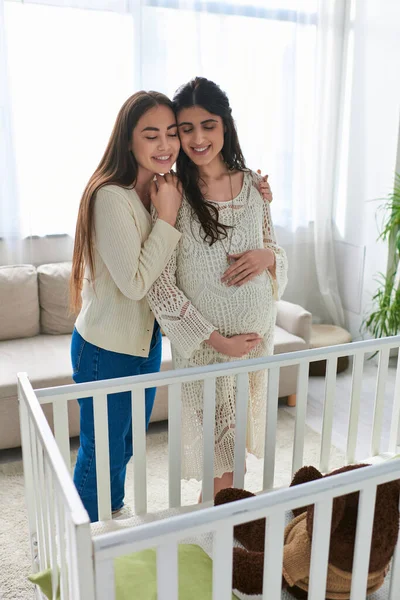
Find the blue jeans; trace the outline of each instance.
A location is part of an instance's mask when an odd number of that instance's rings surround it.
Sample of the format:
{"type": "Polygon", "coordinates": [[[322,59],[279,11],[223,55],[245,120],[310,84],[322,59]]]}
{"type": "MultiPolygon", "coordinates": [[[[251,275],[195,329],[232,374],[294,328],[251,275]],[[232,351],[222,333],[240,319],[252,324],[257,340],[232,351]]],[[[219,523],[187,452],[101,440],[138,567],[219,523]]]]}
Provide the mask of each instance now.
{"type": "MultiPolygon", "coordinates": [[[[157,322],[154,329],[148,358],[140,357],[109,351],[93,345],[83,339],[81,335],[74,329],[71,345],[71,357],[74,382],[79,383],[137,375],[160,371],[162,343],[161,333],[157,322]]],[[[124,503],[126,466],[132,455],[132,417],[130,392],[122,392],[108,395],[108,413],[111,493],[111,503],[112,511],[120,509],[124,503]]],[[[98,521],[98,514],[93,406],[92,397],[78,400],[80,407],[80,444],[74,474],[74,483],[92,522],[98,521]]],[[[154,402],[156,388],[146,389],[145,398],[146,429],[147,429],[154,402]]]]}

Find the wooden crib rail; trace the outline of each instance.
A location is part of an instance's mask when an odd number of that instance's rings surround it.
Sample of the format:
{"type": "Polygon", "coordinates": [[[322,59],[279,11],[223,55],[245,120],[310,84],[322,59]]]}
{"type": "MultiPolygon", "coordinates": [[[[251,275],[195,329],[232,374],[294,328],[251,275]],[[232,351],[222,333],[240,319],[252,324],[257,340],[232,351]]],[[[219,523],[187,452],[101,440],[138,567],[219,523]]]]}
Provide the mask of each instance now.
{"type": "MultiPolygon", "coordinates": [[[[237,383],[234,485],[243,488],[248,400],[248,374],[260,370],[268,370],[268,398],[266,411],[264,465],[262,489],[266,490],[274,488],[275,455],[279,380],[283,366],[298,365],[297,400],[292,462],[292,475],[303,465],[306,412],[309,380],[308,375],[310,361],[327,360],[319,469],[326,473],[329,469],[337,376],[336,371],[338,357],[349,356],[353,359],[346,456],[347,465],[355,461],[365,356],[379,352],[379,361],[371,439],[371,456],[380,455],[383,412],[390,349],[400,347],[400,336],[375,340],[369,340],[320,349],[306,350],[256,359],[160,373],[35,390],[40,403],[52,403],[54,412],[55,438],[66,463],[70,469],[70,450],[68,424],[68,402],[73,399],[92,396],[94,400],[97,477],[100,519],[111,519],[107,416],[107,394],[131,390],[132,397],[134,486],[135,511],[139,514],[147,511],[146,459],[145,446],[146,441],[144,401],[145,389],[152,387],[168,386],[169,404],[169,507],[179,507],[181,503],[181,385],[192,380],[204,381],[203,448],[203,501],[210,501],[213,496],[213,451],[216,378],[223,376],[235,376],[237,383]]],[[[400,443],[400,371],[398,362],[393,403],[389,452],[395,454],[400,443]]]]}
{"type": "MultiPolygon", "coordinates": [[[[376,491],[377,485],[400,478],[400,458],[375,465],[297,486],[259,495],[252,498],[201,510],[132,528],[98,536],[93,541],[95,553],[96,588],[98,599],[115,600],[113,560],[117,557],[149,548],[157,548],[158,600],[177,600],[177,578],[178,574],[177,553],[178,544],[186,538],[213,532],[213,600],[231,600],[232,556],[233,527],[238,524],[267,517],[267,528],[264,565],[264,589],[263,598],[270,600],[280,600],[285,512],[314,502],[316,507],[312,543],[309,595],[310,600],[319,600],[325,596],[332,504],[335,497],[359,491],[360,495],[351,591],[351,600],[365,600],[376,491]]],[[[400,538],[390,568],[390,592],[387,600],[398,600],[400,587],[400,538]]]]}
{"type": "MultiPolygon", "coordinates": [[[[80,499],[56,442],[33,389],[25,373],[18,373],[18,388],[25,486],[33,572],[38,572],[50,568],[52,573],[52,596],[56,599],[58,586],[61,600],[94,600],[94,587],[91,540],[89,519],[80,499]]],[[[36,597],[45,598],[38,589],[36,597]]]]}

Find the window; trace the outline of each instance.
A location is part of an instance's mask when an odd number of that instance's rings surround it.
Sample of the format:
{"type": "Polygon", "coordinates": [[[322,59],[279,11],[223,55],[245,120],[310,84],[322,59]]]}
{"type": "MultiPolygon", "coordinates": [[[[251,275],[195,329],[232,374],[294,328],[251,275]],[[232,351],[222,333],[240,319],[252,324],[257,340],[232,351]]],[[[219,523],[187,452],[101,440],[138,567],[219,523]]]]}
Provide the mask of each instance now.
{"type": "Polygon", "coordinates": [[[296,222],[310,218],[311,208],[307,203],[307,166],[311,152],[309,131],[312,126],[316,0],[209,0],[203,3],[190,0],[139,0],[129,3],[122,0],[68,0],[68,6],[54,0],[40,3],[5,2],[5,12],[13,123],[20,205],[21,228],[23,235],[47,235],[73,232],[80,198],[85,184],[101,158],[118,110],[126,98],[138,89],[156,89],[171,96],[180,85],[196,75],[203,75],[215,81],[228,93],[237,124],[242,147],[249,167],[269,173],[275,197],[274,218],[277,223],[290,227],[296,222]]]}
{"type": "Polygon", "coordinates": [[[6,19],[15,147],[23,235],[41,235],[74,232],[78,204],[86,182],[98,163],[107,142],[117,111],[125,99],[132,93],[134,51],[132,18],[125,14],[9,2],[6,6],[6,19]]]}

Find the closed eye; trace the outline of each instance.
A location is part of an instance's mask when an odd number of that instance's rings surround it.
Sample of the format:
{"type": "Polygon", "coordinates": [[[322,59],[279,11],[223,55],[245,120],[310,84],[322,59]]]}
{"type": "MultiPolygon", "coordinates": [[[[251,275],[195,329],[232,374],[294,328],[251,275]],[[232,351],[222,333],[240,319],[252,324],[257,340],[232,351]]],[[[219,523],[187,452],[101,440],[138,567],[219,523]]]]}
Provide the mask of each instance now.
{"type": "MultiPolygon", "coordinates": [[[[157,136],[144,136],[149,140],[153,140],[157,139],[157,136]]],[[[168,137],[176,138],[177,136],[176,132],[175,134],[168,134],[168,137]]]]}
{"type": "MultiPolygon", "coordinates": [[[[215,126],[203,126],[203,129],[209,131],[214,130],[215,128],[215,126]]],[[[189,133],[193,131],[193,129],[191,128],[189,129],[183,129],[182,131],[185,133],[189,133]]]]}

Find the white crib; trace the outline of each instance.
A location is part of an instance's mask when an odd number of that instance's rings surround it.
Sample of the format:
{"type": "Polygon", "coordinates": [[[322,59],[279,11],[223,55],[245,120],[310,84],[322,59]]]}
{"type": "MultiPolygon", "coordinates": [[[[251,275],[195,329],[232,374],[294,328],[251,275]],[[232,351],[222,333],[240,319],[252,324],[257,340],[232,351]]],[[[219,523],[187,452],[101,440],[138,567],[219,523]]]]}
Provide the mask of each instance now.
{"type": "MultiPolygon", "coordinates": [[[[265,549],[263,599],[275,600],[281,599],[281,574],[285,515],[289,509],[316,503],[316,522],[313,535],[309,599],[316,600],[324,599],[332,502],[334,497],[360,490],[360,500],[351,599],[365,599],[376,485],[400,478],[400,460],[385,460],[400,453],[400,353],[397,361],[390,434],[387,447],[381,449],[381,435],[390,350],[400,348],[400,336],[385,339],[359,342],[329,348],[302,351],[253,360],[178,371],[37,390],[33,390],[26,373],[18,374],[21,430],[27,504],[33,571],[53,570],[53,598],[59,584],[61,600],[115,600],[114,558],[147,548],[157,548],[157,578],[158,600],[178,599],[178,572],[177,547],[182,540],[212,536],[213,582],[212,600],[231,599],[233,526],[266,516],[268,530],[265,549]],[[169,401],[168,441],[169,463],[169,507],[176,515],[96,536],[72,481],[68,424],[68,401],[93,395],[94,402],[99,520],[111,520],[107,410],[107,394],[130,390],[132,395],[135,513],[145,516],[147,509],[145,409],[144,398],[145,388],[168,385],[169,401]],[[370,456],[362,459],[374,463],[371,467],[287,489],[274,489],[275,449],[278,407],[278,386],[281,367],[298,364],[298,379],[292,464],[292,475],[303,465],[309,362],[327,359],[324,406],[319,469],[328,472],[332,435],[337,361],[340,356],[352,357],[352,374],[346,455],[346,464],[355,463],[364,361],[373,352],[380,352],[373,414],[370,456]],[[237,379],[236,432],[234,486],[242,489],[244,482],[248,372],[268,369],[268,390],[262,491],[267,492],[250,499],[217,507],[210,507],[213,491],[213,450],[216,377],[233,374],[237,379]],[[203,508],[193,507],[193,511],[181,510],[181,427],[180,396],[182,384],[191,380],[204,380],[204,449],[203,508]],[[53,404],[54,436],[39,405],[46,403],[53,404]]],[[[384,598],[400,600],[400,541],[391,564],[384,598]]],[[[46,598],[37,587],[37,599],[46,598]]]]}

